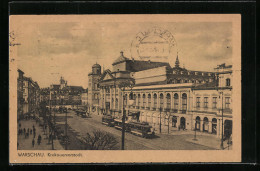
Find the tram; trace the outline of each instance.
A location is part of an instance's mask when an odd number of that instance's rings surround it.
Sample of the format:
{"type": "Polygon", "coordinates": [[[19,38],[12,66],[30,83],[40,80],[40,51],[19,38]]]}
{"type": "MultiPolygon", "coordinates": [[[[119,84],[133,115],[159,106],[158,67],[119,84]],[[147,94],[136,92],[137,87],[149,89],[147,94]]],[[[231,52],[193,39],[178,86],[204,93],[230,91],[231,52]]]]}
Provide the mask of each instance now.
{"type": "Polygon", "coordinates": [[[106,125],[110,127],[113,127],[114,125],[114,120],[112,116],[110,115],[106,115],[102,116],[102,124],[106,125]]]}
{"type": "Polygon", "coordinates": [[[130,129],[130,133],[144,138],[153,138],[155,136],[155,132],[153,131],[152,130],[152,126],[151,126],[147,123],[134,122],[130,122],[129,124],[128,122],[128,126],[130,129]]]}
{"type": "MultiPolygon", "coordinates": [[[[114,127],[119,130],[122,130],[122,120],[120,119],[114,119],[114,127]]],[[[127,121],[125,121],[125,130],[126,132],[130,132],[131,131],[127,121]]]]}

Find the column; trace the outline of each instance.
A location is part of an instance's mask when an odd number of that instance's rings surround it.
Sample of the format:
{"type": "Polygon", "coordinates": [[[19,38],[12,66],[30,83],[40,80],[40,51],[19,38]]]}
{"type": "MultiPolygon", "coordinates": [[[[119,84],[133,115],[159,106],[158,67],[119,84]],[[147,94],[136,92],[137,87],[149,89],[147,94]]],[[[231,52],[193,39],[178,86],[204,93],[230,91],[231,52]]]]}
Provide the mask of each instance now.
{"type": "Polygon", "coordinates": [[[203,131],[203,120],[201,120],[200,123],[200,131],[203,131]]]}
{"type": "Polygon", "coordinates": [[[110,94],[110,109],[113,109],[112,102],[112,87],[108,87],[110,91],[109,90],[110,94]]]}
{"type": "Polygon", "coordinates": [[[210,120],[208,124],[209,124],[209,127],[208,132],[211,133],[212,133],[212,118],[210,118],[210,120]]]}

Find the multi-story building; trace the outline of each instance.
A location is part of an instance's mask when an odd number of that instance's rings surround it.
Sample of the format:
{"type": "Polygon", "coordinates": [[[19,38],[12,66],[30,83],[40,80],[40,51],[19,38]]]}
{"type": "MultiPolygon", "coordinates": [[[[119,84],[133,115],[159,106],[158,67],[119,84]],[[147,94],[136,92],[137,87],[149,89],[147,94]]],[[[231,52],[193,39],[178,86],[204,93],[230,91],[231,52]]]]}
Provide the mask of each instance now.
{"type": "Polygon", "coordinates": [[[81,95],[81,99],[82,105],[87,106],[88,104],[88,88],[86,89],[84,89],[81,95]]]}
{"type": "Polygon", "coordinates": [[[88,75],[88,99],[89,109],[93,110],[91,111],[95,111],[99,110],[98,105],[99,107],[99,100],[100,96],[99,87],[98,85],[101,74],[101,66],[97,63],[92,66],[92,73],[91,71],[88,75]]]}
{"type": "Polygon", "coordinates": [[[221,133],[222,113],[223,110],[223,118],[225,135],[231,135],[232,129],[231,90],[232,92],[231,81],[232,75],[231,66],[220,65],[214,72],[196,71],[188,70],[180,67],[178,55],[176,59],[175,66],[171,67],[168,63],[131,60],[125,57],[121,51],[121,55],[113,64],[113,71],[105,70],[100,79],[101,108],[105,110],[107,114],[111,114],[115,117],[122,117],[123,105],[127,112],[127,120],[134,119],[141,122],[147,122],[157,130],[161,127],[162,131],[178,129],[181,130],[197,130],[215,134],[220,137],[221,133]],[[129,80],[134,80],[135,83],[133,88],[124,87],[129,80]],[[134,104],[130,106],[129,101],[130,97],[134,99],[134,104]],[[225,70],[230,69],[229,72],[225,70]],[[223,83],[225,81],[225,87],[223,83]]]}
{"type": "Polygon", "coordinates": [[[39,92],[40,94],[40,89],[38,83],[34,81],[29,77],[23,77],[23,96],[24,100],[23,105],[23,113],[25,114],[33,112],[35,112],[38,108],[39,103],[40,99],[39,92]]]}
{"type": "Polygon", "coordinates": [[[22,70],[18,69],[17,85],[17,118],[19,119],[22,114],[23,116],[23,105],[24,101],[23,94],[23,78],[24,72],[22,70]]]}

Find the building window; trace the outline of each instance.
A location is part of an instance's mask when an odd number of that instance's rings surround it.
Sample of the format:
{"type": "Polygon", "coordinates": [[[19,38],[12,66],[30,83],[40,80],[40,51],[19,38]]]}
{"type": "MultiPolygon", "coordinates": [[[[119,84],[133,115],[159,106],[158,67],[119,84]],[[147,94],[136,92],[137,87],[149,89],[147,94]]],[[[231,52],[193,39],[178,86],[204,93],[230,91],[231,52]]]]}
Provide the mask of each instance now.
{"type": "Polygon", "coordinates": [[[171,95],[168,93],[166,97],[167,97],[167,109],[170,109],[171,107],[171,95]]]}
{"type": "Polygon", "coordinates": [[[225,107],[226,109],[230,109],[230,97],[225,97],[225,107]]]}
{"type": "Polygon", "coordinates": [[[213,97],[213,101],[212,108],[217,108],[217,97],[213,97]]]}
{"type": "Polygon", "coordinates": [[[175,93],[174,96],[174,109],[178,109],[178,104],[179,98],[177,93],[175,93]]]}
{"type": "Polygon", "coordinates": [[[164,97],[162,93],[160,95],[160,108],[163,108],[164,106],[164,98],[163,100],[164,97]]]}
{"type": "Polygon", "coordinates": [[[138,105],[140,108],[140,101],[141,99],[140,94],[138,94],[138,105]]]}
{"type": "Polygon", "coordinates": [[[154,94],[154,108],[158,107],[157,106],[157,94],[154,94]]]}
{"type": "Polygon", "coordinates": [[[187,110],[187,94],[185,93],[183,94],[182,95],[182,110],[187,110]]]}
{"type": "Polygon", "coordinates": [[[199,108],[200,106],[200,97],[197,97],[196,100],[196,107],[199,108]]]}
{"type": "Polygon", "coordinates": [[[208,97],[204,97],[204,108],[208,108],[208,97]]]}
{"type": "Polygon", "coordinates": [[[230,86],[230,79],[228,79],[230,78],[226,79],[226,86],[230,86]]]}
{"type": "Polygon", "coordinates": [[[143,107],[145,107],[146,103],[146,97],[144,93],[143,95],[143,107]]]}
{"type": "Polygon", "coordinates": [[[151,94],[148,94],[148,107],[151,107],[151,94]]]}

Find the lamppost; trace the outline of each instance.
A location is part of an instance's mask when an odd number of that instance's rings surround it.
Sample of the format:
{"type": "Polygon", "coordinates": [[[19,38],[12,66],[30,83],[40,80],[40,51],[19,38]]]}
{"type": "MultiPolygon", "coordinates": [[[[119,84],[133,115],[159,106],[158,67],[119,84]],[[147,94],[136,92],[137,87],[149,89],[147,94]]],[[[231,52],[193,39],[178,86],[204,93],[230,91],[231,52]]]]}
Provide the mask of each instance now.
{"type": "Polygon", "coordinates": [[[122,139],[121,150],[124,150],[125,140],[125,122],[126,114],[124,105],[125,95],[124,96],[125,89],[126,87],[130,87],[132,90],[132,88],[134,84],[134,80],[130,79],[132,80],[127,80],[127,82],[121,83],[119,86],[120,90],[121,88],[123,100],[123,105],[122,103],[123,107],[122,114],[123,114],[122,119],[122,139]]]}
{"type": "Polygon", "coordinates": [[[67,108],[65,108],[65,115],[66,113],[65,118],[65,150],[67,150],[68,141],[67,130],[67,108]]]}
{"type": "Polygon", "coordinates": [[[159,126],[159,130],[161,134],[161,113],[162,109],[160,105],[159,111],[160,109],[160,115],[159,126]]]}
{"type": "Polygon", "coordinates": [[[196,135],[197,125],[197,120],[195,120],[195,124],[194,133],[194,139],[192,140],[197,141],[196,135]]]}
{"type": "MultiPolygon", "coordinates": [[[[221,114],[222,118],[222,123],[221,136],[221,146],[220,144],[221,149],[224,149],[223,142],[223,136],[224,132],[223,127],[223,92],[219,92],[219,93],[222,97],[222,108],[221,106],[222,116],[221,114]]],[[[220,99],[220,96],[219,97],[220,99]]]]}

